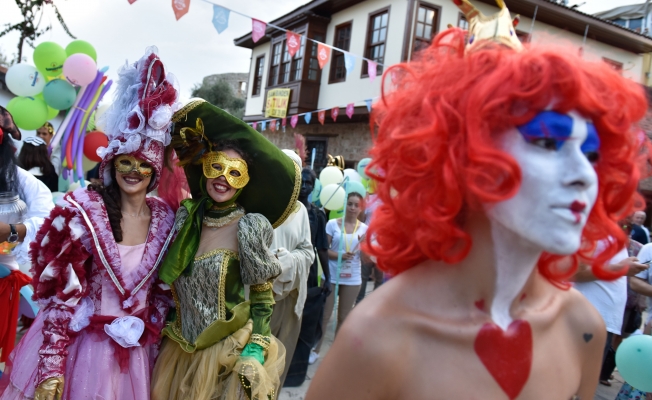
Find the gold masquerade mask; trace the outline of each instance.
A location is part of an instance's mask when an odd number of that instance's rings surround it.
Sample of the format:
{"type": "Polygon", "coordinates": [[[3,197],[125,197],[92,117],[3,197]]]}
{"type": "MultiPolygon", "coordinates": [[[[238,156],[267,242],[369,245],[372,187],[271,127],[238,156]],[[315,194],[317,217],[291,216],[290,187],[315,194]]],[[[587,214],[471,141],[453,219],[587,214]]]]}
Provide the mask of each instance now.
{"type": "Polygon", "coordinates": [[[203,156],[203,172],[206,178],[213,179],[224,176],[230,186],[236,189],[242,189],[249,181],[248,168],[246,162],[239,158],[230,158],[223,152],[210,152],[203,156]]]}
{"type": "Polygon", "coordinates": [[[149,162],[138,159],[130,155],[120,155],[114,159],[114,164],[116,171],[122,174],[128,174],[134,171],[136,172],[144,178],[151,177],[154,171],[154,169],[149,162]]]}

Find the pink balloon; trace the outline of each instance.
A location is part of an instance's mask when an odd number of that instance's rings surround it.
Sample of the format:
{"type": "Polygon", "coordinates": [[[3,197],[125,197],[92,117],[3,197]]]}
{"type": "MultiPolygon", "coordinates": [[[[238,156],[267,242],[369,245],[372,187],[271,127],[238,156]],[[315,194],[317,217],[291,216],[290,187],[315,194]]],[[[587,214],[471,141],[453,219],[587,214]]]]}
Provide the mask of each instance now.
{"type": "Polygon", "coordinates": [[[97,66],[94,60],[88,55],[81,53],[77,53],[69,56],[65,61],[63,67],[64,76],[72,83],[79,86],[85,86],[93,82],[97,73],[97,66]]]}

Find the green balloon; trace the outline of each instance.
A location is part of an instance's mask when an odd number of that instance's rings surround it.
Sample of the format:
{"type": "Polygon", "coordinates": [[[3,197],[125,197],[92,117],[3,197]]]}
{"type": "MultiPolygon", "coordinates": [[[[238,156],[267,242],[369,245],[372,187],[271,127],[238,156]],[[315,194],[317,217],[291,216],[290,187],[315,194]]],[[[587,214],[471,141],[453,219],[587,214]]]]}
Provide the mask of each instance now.
{"type": "Polygon", "coordinates": [[[48,106],[48,121],[57,117],[59,113],[59,110],[52,108],[48,106]]]}
{"type": "MultiPolygon", "coordinates": [[[[48,106],[48,120],[52,120],[53,119],[58,115],[59,111],[48,106]]],[[[43,93],[40,93],[32,97],[34,97],[40,100],[45,101],[44,96],[43,98],[43,93]]]]}
{"type": "Polygon", "coordinates": [[[60,75],[62,72],[63,64],[67,57],[66,51],[59,44],[52,42],[44,42],[35,47],[33,58],[35,66],[46,76],[54,77],[60,75]]]}
{"type": "Polygon", "coordinates": [[[645,392],[652,392],[652,336],[646,335],[636,335],[625,339],[619,346],[616,353],[616,364],[621,375],[632,387],[645,392]]]}
{"type": "Polygon", "coordinates": [[[26,130],[35,130],[43,126],[48,119],[48,108],[44,101],[33,97],[15,97],[7,104],[6,109],[12,114],[15,124],[20,128],[26,130]]]}
{"type": "Polygon", "coordinates": [[[69,44],[65,49],[67,56],[80,53],[85,54],[89,56],[97,63],[97,56],[95,48],[88,42],[81,40],[75,40],[69,44]]]}
{"type": "Polygon", "coordinates": [[[75,88],[67,81],[60,79],[56,79],[48,82],[43,90],[43,97],[48,106],[58,110],[65,110],[70,108],[75,102],[77,95],[75,88]]]}
{"type": "Polygon", "coordinates": [[[344,211],[343,207],[342,209],[338,210],[331,210],[329,214],[329,220],[335,219],[343,217],[344,211]]]}

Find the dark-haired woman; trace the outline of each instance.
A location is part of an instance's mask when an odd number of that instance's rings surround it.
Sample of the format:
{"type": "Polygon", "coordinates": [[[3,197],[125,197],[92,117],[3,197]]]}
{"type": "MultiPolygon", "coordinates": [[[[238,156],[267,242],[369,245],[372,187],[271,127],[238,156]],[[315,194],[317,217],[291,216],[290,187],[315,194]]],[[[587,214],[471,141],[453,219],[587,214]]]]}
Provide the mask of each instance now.
{"type": "Polygon", "coordinates": [[[58,192],[58,176],[54,167],[48,155],[47,146],[44,140],[39,137],[28,137],[25,140],[20,152],[18,160],[21,167],[29,172],[46,185],[51,192],[58,192]]]}
{"type": "Polygon", "coordinates": [[[145,195],[157,188],[163,167],[164,141],[169,142],[170,112],[166,124],[163,119],[149,120],[156,109],[146,110],[163,90],[172,97],[173,103],[160,105],[174,106],[178,91],[168,84],[162,65],[155,52],[150,51],[138,63],[121,72],[116,98],[107,126],[122,128],[106,130],[110,139],[108,148],[103,149],[100,172],[104,185],[94,185],[68,193],[45,221],[31,248],[34,292],[42,308],[31,328],[11,355],[9,383],[0,399],[100,399],[145,400],[149,399],[151,370],[158,351],[159,336],[169,304],[169,297],[158,279],[158,266],[171,239],[174,215],[170,207],[161,200],[145,195]]]}
{"type": "Polygon", "coordinates": [[[210,400],[276,399],[284,366],[285,350],[282,343],[271,335],[270,322],[274,300],[271,281],[282,272],[280,263],[269,250],[273,237],[273,227],[280,225],[294,210],[300,187],[300,171],[297,165],[264,137],[240,120],[202,100],[194,100],[176,114],[172,143],[185,170],[193,198],[183,201],[177,213],[175,226],[180,230],[160,270],[160,278],[172,286],[177,314],[163,331],[165,336],[152,378],[152,400],[210,400]],[[245,285],[250,285],[249,301],[245,300],[245,285]]]}
{"type": "MultiPolygon", "coordinates": [[[[361,286],[361,253],[360,246],[368,228],[366,224],[357,219],[364,208],[364,200],[358,192],[351,192],[348,196],[346,207],[346,212],[344,224],[344,232],[340,231],[343,223],[341,218],[329,220],[326,226],[327,241],[329,245],[328,256],[331,282],[331,286],[339,285],[338,294],[337,331],[341,326],[353,307],[361,286]],[[340,249],[342,250],[341,265],[338,269],[338,257],[340,249]]],[[[335,296],[333,292],[326,300],[322,324],[325,332],[334,309],[335,296]]],[[[311,359],[317,361],[323,338],[322,338],[311,355],[311,359]]]]}

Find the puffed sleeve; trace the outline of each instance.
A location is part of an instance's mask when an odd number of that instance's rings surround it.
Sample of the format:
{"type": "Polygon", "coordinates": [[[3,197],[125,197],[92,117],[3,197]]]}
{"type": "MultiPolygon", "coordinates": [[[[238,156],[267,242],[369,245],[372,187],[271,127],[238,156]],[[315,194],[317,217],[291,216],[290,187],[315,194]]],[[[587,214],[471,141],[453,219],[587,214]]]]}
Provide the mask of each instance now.
{"type": "Polygon", "coordinates": [[[39,229],[43,223],[45,218],[49,215],[54,206],[52,194],[45,184],[23,169],[17,168],[19,180],[25,202],[28,210],[23,223],[26,229],[26,235],[23,241],[14,249],[13,254],[15,254],[18,264],[30,264],[29,253],[30,243],[33,242],[39,229]]]}
{"type": "Polygon", "coordinates": [[[91,256],[81,242],[81,236],[86,232],[84,223],[75,210],[57,206],[46,219],[31,245],[30,254],[33,262],[32,267],[34,296],[40,303],[44,317],[43,335],[44,341],[39,351],[39,361],[37,382],[40,383],[49,378],[64,375],[69,339],[69,325],[72,318],[74,308],[88,291],[86,264],[91,256]]]}
{"type": "Polygon", "coordinates": [[[269,249],[273,238],[273,229],[268,220],[259,214],[251,213],[240,219],[238,227],[238,235],[241,276],[244,283],[250,285],[250,310],[253,326],[251,342],[261,345],[264,349],[271,339],[270,323],[274,302],[272,287],[272,282],[281,272],[281,266],[279,262],[269,249]]]}

